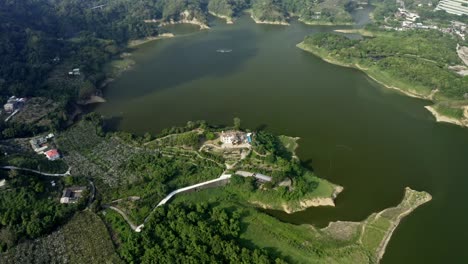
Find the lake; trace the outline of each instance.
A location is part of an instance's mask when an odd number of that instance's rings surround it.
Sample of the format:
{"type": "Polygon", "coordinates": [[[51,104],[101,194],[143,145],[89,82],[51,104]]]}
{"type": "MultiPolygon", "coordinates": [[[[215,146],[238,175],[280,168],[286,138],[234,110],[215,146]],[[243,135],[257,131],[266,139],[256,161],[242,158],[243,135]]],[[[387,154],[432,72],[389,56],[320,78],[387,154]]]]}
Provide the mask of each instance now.
{"type": "Polygon", "coordinates": [[[468,237],[468,229],[463,227],[468,221],[468,200],[465,194],[468,187],[468,130],[450,124],[436,123],[430,113],[422,107],[431,102],[407,97],[379,85],[358,70],[331,65],[295,47],[307,34],[330,31],[339,27],[309,26],[293,21],[290,26],[257,25],[247,17],[243,17],[230,26],[218,20],[213,20],[211,30],[193,32],[193,26],[176,26],[167,29],[182,34],[175,38],[147,43],[132,53],[137,65],[108,86],[105,92],[106,102],[95,109],[106,117],[118,117],[118,129],[142,134],[146,132],[157,133],[166,127],[183,126],[188,120],[204,120],[214,124],[232,124],[233,117],[241,117],[243,127],[255,129],[263,128],[275,133],[301,137],[298,154],[303,162],[314,169],[316,174],[346,188],[336,200],[337,207],[314,208],[290,215],[276,211],[267,212],[283,221],[298,224],[307,223],[325,227],[329,221],[361,221],[372,213],[398,204],[402,199],[405,187],[427,191],[433,196],[433,200],[419,208],[403,220],[391,239],[382,263],[455,263],[468,261],[468,252],[465,248],[468,237]],[[222,53],[218,49],[233,50],[222,53]]]}

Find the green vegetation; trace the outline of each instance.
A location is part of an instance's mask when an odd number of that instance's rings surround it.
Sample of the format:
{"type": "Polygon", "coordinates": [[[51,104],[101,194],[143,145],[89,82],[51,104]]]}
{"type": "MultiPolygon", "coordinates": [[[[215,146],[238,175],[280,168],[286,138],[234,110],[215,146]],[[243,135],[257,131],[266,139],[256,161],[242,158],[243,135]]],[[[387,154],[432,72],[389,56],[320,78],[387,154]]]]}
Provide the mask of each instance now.
{"type": "Polygon", "coordinates": [[[61,188],[66,184],[58,178],[54,178],[40,177],[34,174],[30,174],[16,171],[9,171],[6,176],[8,185],[6,189],[0,189],[0,250],[3,251],[11,247],[17,243],[20,238],[36,238],[52,231],[58,224],[62,223],[73,214],[76,209],[84,204],[68,205],[64,205],[57,202],[61,194],[61,188]],[[53,180],[56,182],[56,187],[51,186],[50,181],[53,180]]]}
{"type": "MultiPolygon", "coordinates": [[[[264,131],[255,133],[252,151],[231,169],[250,169],[273,176],[273,181],[262,183],[251,177],[233,176],[229,184],[193,193],[178,194],[170,204],[153,209],[158,202],[172,190],[219,177],[225,168],[205,155],[215,154],[198,150],[206,140],[217,136],[222,128],[209,127],[205,122],[189,122],[186,127],[169,129],[180,133],[160,135],[154,139],[152,135],[136,136],[122,132],[105,132],[105,121],[95,114],[90,114],[58,136],[57,143],[64,152],[66,163],[76,169],[72,171],[74,177],[54,178],[58,186],[52,187],[48,183],[50,179],[34,175],[20,175],[15,171],[8,172],[7,188],[1,189],[0,210],[1,219],[0,238],[2,249],[7,251],[0,257],[10,262],[28,262],[33,258],[45,262],[59,262],[82,263],[109,260],[113,263],[219,262],[228,263],[313,263],[348,262],[371,263],[377,262],[387,239],[402,217],[431,197],[426,194],[408,190],[402,205],[374,215],[362,223],[334,223],[324,230],[308,226],[295,226],[281,222],[255,209],[257,205],[292,212],[314,205],[332,205],[337,191],[336,186],[316,176],[301,166],[293,151],[297,148],[297,139],[284,136],[279,137],[264,131]],[[86,198],[76,205],[61,205],[57,201],[64,186],[86,184],[89,178],[94,181],[97,192],[94,202],[85,211],[76,213],[68,223],[64,224],[77,209],[83,208],[86,198]],[[134,223],[145,223],[141,233],[133,231],[121,215],[108,207],[117,207],[134,223]],[[18,241],[19,236],[26,238],[40,238],[33,241],[18,241]],[[105,224],[92,212],[98,212],[105,224]],[[327,202],[319,202],[319,198],[327,198],[327,202]],[[111,240],[116,247],[115,252],[111,240]]],[[[235,125],[240,127],[240,120],[236,120],[235,125]]]]}
{"type": "Polygon", "coordinates": [[[451,103],[464,100],[464,96],[468,93],[468,76],[462,77],[447,68],[449,66],[462,63],[456,52],[457,40],[450,35],[433,30],[422,31],[415,30],[400,32],[376,32],[375,37],[358,40],[352,40],[342,36],[329,33],[322,33],[306,37],[299,47],[311,52],[325,59],[330,62],[345,66],[356,67],[364,71],[380,82],[388,86],[396,87],[404,91],[420,97],[433,99],[437,103],[447,101],[451,103]]]}
{"type": "Polygon", "coordinates": [[[442,115],[453,118],[459,120],[463,118],[464,118],[464,109],[456,106],[453,106],[447,103],[443,102],[433,106],[436,111],[442,115]]]}
{"type": "Polygon", "coordinates": [[[5,254],[0,256],[0,263],[70,263],[74,264],[89,263],[123,263],[115,252],[113,244],[105,225],[97,215],[89,211],[83,211],[75,214],[70,221],[58,230],[47,236],[31,241],[27,241],[20,244],[5,254]]]}
{"type": "Polygon", "coordinates": [[[276,219],[254,209],[245,201],[243,197],[221,189],[204,190],[196,193],[184,194],[176,198],[172,205],[200,204],[204,201],[214,206],[234,212],[238,212],[241,229],[241,244],[251,248],[264,248],[271,256],[283,259],[289,263],[377,263],[383,252],[387,240],[402,218],[419,206],[430,200],[431,196],[424,192],[418,192],[407,188],[403,201],[397,206],[372,215],[362,222],[335,222],[323,229],[318,229],[308,225],[293,225],[281,222],[276,219]]]}
{"type": "Polygon", "coordinates": [[[231,179],[231,184],[225,187],[226,192],[234,194],[251,203],[266,208],[271,209],[282,210],[291,213],[305,209],[311,206],[328,205],[333,205],[333,197],[338,187],[325,180],[318,178],[310,172],[295,178],[293,182],[286,180],[282,186],[277,187],[270,183],[258,185],[253,178],[248,178],[234,175],[231,179]]]}
{"type": "Polygon", "coordinates": [[[85,99],[98,92],[102,84],[117,72],[129,67],[131,60],[127,59],[119,60],[119,55],[127,50],[127,43],[132,40],[154,37],[163,32],[157,25],[171,20],[196,19],[201,23],[207,24],[208,18],[208,11],[231,18],[250,8],[254,17],[262,21],[285,22],[289,16],[297,16],[303,21],[309,23],[351,23],[347,1],[341,0],[310,1],[306,0],[191,0],[186,1],[162,0],[134,1],[130,0],[108,1],[101,0],[97,1],[58,0],[50,1],[46,4],[38,0],[27,0],[19,2],[5,1],[0,2],[0,29],[3,34],[0,38],[0,62],[3,66],[0,70],[0,93],[2,97],[13,94],[19,96],[42,96],[64,102],[61,109],[71,113],[67,103],[85,99]],[[71,77],[67,72],[79,67],[81,75],[71,77]],[[110,66],[105,65],[115,59],[119,61],[110,66]],[[160,23],[148,23],[144,20],[154,20],[160,23]],[[106,74],[106,69],[111,71],[106,74]]]}
{"type": "Polygon", "coordinates": [[[210,0],[208,4],[208,10],[213,13],[217,15],[225,16],[228,18],[232,18],[237,15],[244,9],[248,6],[248,1],[244,0],[210,0]]]}
{"type": "MultiPolygon", "coordinates": [[[[272,258],[267,255],[265,251],[243,247],[238,244],[241,228],[239,220],[241,216],[239,212],[211,206],[205,204],[189,205],[178,204],[177,206],[170,205],[169,207],[158,209],[147,223],[142,233],[132,233],[118,250],[121,258],[130,263],[158,263],[189,262],[206,263],[211,262],[234,263],[272,263],[272,258]]],[[[285,263],[278,258],[275,263],[285,263]]]]}

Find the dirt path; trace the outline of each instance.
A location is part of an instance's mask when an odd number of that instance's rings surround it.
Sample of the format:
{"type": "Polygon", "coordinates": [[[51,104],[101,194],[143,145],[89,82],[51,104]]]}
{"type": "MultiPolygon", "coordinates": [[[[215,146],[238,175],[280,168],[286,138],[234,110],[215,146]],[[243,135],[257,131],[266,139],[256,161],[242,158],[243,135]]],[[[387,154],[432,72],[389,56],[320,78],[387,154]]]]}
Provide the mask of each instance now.
{"type": "Polygon", "coordinates": [[[136,231],[137,227],[128,217],[123,211],[116,207],[108,205],[103,205],[103,208],[106,208],[111,209],[115,211],[121,215],[129,225],[133,231],[136,231]]]}

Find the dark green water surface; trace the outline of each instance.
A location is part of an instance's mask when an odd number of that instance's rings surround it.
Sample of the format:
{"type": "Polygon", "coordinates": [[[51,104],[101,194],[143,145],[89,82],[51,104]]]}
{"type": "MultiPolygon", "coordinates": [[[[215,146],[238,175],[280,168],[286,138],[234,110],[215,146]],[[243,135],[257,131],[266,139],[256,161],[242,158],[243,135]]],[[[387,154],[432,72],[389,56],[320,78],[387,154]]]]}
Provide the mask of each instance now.
{"type": "Polygon", "coordinates": [[[231,124],[233,117],[241,117],[243,127],[264,128],[275,133],[301,137],[298,156],[312,167],[319,176],[343,186],[345,190],[337,199],[335,208],[314,208],[291,215],[274,211],[268,212],[283,221],[297,224],[308,223],[323,227],[330,221],[340,220],[359,221],[376,212],[399,203],[406,186],[431,193],[433,200],[419,208],[401,222],[389,244],[382,263],[468,263],[468,200],[468,130],[453,125],[436,123],[431,115],[423,108],[428,102],[404,96],[378,85],[359,71],[331,65],[295,47],[307,34],[333,30],[334,27],[313,27],[294,22],[290,26],[256,25],[247,17],[239,19],[233,26],[215,21],[211,30],[188,34],[171,39],[148,43],[133,53],[136,67],[111,84],[104,93],[108,102],[97,107],[97,111],[108,117],[120,117],[119,129],[139,133],[149,132],[156,133],[167,127],[184,125],[188,120],[204,120],[217,124],[231,124]],[[231,53],[217,53],[217,49],[232,49],[231,53]]]}

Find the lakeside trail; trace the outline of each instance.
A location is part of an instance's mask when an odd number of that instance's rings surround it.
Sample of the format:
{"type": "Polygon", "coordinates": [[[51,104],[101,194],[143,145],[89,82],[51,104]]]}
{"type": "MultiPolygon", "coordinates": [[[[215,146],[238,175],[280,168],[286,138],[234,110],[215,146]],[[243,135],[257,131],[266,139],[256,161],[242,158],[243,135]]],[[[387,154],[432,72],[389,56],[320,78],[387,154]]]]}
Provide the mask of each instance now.
{"type": "Polygon", "coordinates": [[[401,204],[396,207],[386,209],[377,214],[379,218],[385,213],[393,209],[397,208],[401,205],[411,201],[412,199],[416,199],[413,204],[412,204],[404,211],[397,215],[396,219],[392,223],[392,224],[386,233],[384,239],[379,246],[377,251],[378,261],[379,263],[385,253],[386,248],[394,232],[400,223],[403,218],[407,216],[412,212],[418,207],[432,200],[432,196],[430,194],[423,192],[424,196],[422,197],[414,197],[418,194],[416,192],[408,187],[405,187],[405,196],[401,204]]]}
{"type": "MultiPolygon", "coordinates": [[[[358,64],[350,64],[337,61],[330,58],[327,58],[321,55],[301,42],[296,45],[298,48],[310,53],[324,61],[331,64],[343,67],[358,69],[359,70],[366,74],[366,76],[386,88],[396,90],[401,93],[407,96],[420,99],[427,100],[433,102],[435,94],[440,90],[437,89],[433,90],[428,96],[423,95],[413,91],[408,91],[404,89],[391,85],[387,84],[375,77],[370,73],[368,68],[364,68],[358,64]]],[[[468,123],[464,123],[459,120],[445,116],[436,111],[432,106],[425,106],[425,110],[426,109],[433,115],[437,122],[445,122],[457,125],[463,127],[468,127],[468,123]]],[[[468,115],[464,116],[468,117],[468,115]]]]}
{"type": "MultiPolygon", "coordinates": [[[[403,218],[407,216],[417,208],[422,205],[432,200],[432,197],[429,193],[416,191],[406,186],[404,196],[401,202],[397,206],[385,209],[377,213],[372,214],[365,220],[361,224],[357,243],[364,247],[373,250],[372,254],[375,254],[375,262],[378,264],[384,255],[389,242],[393,234],[403,218]]],[[[325,230],[337,222],[331,222],[328,227],[323,230],[325,230]]],[[[356,222],[341,222],[344,223],[356,224],[356,222]]]]}

